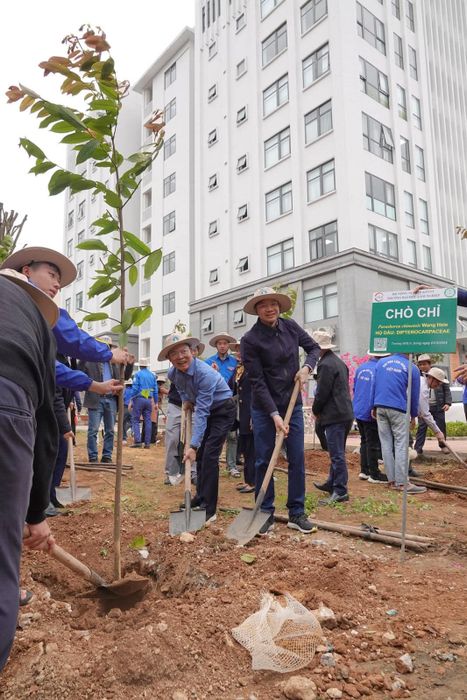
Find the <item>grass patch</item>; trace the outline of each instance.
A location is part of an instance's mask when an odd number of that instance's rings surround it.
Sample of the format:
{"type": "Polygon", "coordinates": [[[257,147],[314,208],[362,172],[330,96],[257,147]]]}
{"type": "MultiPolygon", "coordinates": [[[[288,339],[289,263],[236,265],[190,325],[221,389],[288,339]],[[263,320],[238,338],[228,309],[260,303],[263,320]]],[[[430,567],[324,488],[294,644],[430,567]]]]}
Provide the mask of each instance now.
{"type": "Polygon", "coordinates": [[[391,498],[386,500],[379,500],[372,497],[365,498],[356,498],[347,503],[341,503],[337,502],[329,505],[333,508],[343,513],[363,513],[372,517],[382,517],[399,512],[399,507],[395,499],[391,498]]]}
{"type": "Polygon", "coordinates": [[[307,493],[305,497],[305,513],[308,517],[308,515],[316,510],[318,506],[318,502],[320,497],[317,493],[307,493]]]}

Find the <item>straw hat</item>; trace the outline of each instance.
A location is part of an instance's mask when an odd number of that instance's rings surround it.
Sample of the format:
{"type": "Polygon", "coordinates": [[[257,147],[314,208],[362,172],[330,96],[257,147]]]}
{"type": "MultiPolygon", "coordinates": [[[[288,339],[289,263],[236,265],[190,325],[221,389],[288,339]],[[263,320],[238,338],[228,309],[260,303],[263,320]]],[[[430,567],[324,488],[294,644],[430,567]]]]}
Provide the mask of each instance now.
{"type": "Polygon", "coordinates": [[[197,348],[198,350],[198,354],[201,356],[205,349],[205,344],[201,342],[200,342],[196,345],[192,346],[193,348],[197,348]]]}
{"type": "Polygon", "coordinates": [[[287,295],[276,292],[272,287],[263,287],[256,290],[251,298],[246,303],[243,308],[246,314],[257,315],[256,306],[260,301],[268,300],[274,300],[278,302],[281,313],[288,311],[292,305],[291,299],[287,295]]]}
{"type": "Polygon", "coordinates": [[[367,355],[374,357],[386,357],[390,355],[390,353],[388,352],[380,352],[372,351],[369,349],[368,348],[367,355]]]}
{"type": "Polygon", "coordinates": [[[150,365],[150,359],[148,358],[141,358],[139,361],[139,365],[145,367],[149,367],[150,365]]]}
{"type": "Polygon", "coordinates": [[[338,346],[332,344],[332,337],[331,333],[325,330],[317,330],[312,333],[312,337],[322,350],[332,350],[338,346]]]}
{"type": "Polygon", "coordinates": [[[209,342],[209,346],[216,347],[217,342],[221,340],[226,340],[230,345],[230,343],[234,343],[236,342],[236,338],[227,333],[218,333],[211,338],[209,342]]]}
{"type": "Polygon", "coordinates": [[[38,307],[51,329],[57,323],[59,316],[59,309],[52,299],[39,289],[29,282],[27,277],[16,270],[5,268],[0,270],[1,275],[26,291],[38,307]]]}
{"type": "Polygon", "coordinates": [[[26,265],[33,263],[47,263],[55,265],[60,270],[60,283],[61,287],[65,287],[74,281],[77,275],[77,271],[76,267],[72,261],[64,255],[57,251],[43,247],[26,247],[13,253],[2,262],[1,269],[10,268],[19,271],[26,265]]]}
{"type": "Polygon", "coordinates": [[[444,384],[449,384],[449,381],[446,377],[446,376],[445,372],[441,369],[436,367],[433,367],[425,374],[434,378],[440,382],[444,384]]]}
{"type": "Polygon", "coordinates": [[[431,358],[429,354],[425,353],[418,356],[417,361],[418,362],[422,362],[427,361],[431,363],[431,358]]]}
{"type": "Polygon", "coordinates": [[[173,349],[178,346],[186,344],[191,348],[196,347],[202,345],[202,344],[198,338],[191,337],[186,335],[187,334],[172,333],[165,338],[163,348],[160,352],[158,356],[158,361],[162,361],[168,359],[168,353],[173,349]]]}
{"type": "Polygon", "coordinates": [[[239,339],[237,342],[229,343],[229,348],[234,352],[238,352],[240,349],[241,344],[239,339]]]}
{"type": "Polygon", "coordinates": [[[96,338],[98,341],[108,345],[112,347],[118,347],[117,345],[110,335],[104,335],[97,338],[96,338]]]}

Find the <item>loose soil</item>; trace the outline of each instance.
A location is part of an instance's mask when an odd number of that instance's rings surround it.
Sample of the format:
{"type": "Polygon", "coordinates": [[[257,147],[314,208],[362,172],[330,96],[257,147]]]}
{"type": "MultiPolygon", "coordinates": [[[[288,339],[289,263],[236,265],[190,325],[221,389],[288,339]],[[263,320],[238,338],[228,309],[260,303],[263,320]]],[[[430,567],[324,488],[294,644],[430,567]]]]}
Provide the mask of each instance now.
{"type": "MultiPolygon", "coordinates": [[[[24,552],[21,582],[36,595],[30,605],[20,610],[19,627],[9,663],[0,680],[1,698],[124,700],[138,698],[256,700],[285,699],[282,686],[289,674],[251,671],[251,655],[233,640],[231,629],[259,609],[262,592],[270,590],[288,591],[311,610],[322,602],[336,613],[336,627],[322,630],[326,637],[310,665],[297,674],[315,681],[318,699],[327,699],[326,689],[337,688],[344,698],[376,698],[409,697],[424,700],[464,699],[467,658],[465,623],[467,533],[466,529],[467,497],[434,491],[408,499],[408,532],[434,538],[435,545],[425,554],[407,554],[402,564],[398,548],[319,530],[308,537],[279,524],[268,537],[257,538],[242,550],[225,538],[225,529],[234,516],[233,510],[253,503],[253,496],[238,494],[222,463],[218,521],[197,534],[194,542],[186,544],[168,535],[168,511],[178,509],[184,488],[163,486],[163,448],[160,443],[149,451],[124,448],[124,462],[135,467],[123,476],[123,558],[126,571],[136,571],[150,578],[151,588],[142,601],[125,601],[82,596],[91,593],[91,587],[42,552],[24,552]],[[407,652],[414,661],[414,673],[401,675],[396,669],[396,660],[407,652]],[[150,557],[144,560],[130,545],[137,536],[145,536],[150,557]],[[333,652],[335,667],[323,666],[320,657],[328,650],[333,652]],[[257,557],[251,566],[240,559],[245,550],[257,557]],[[402,688],[392,689],[396,678],[402,679],[402,688]]],[[[113,474],[78,471],[78,485],[91,487],[93,499],[50,521],[57,542],[109,579],[112,571],[112,516],[113,474]]],[[[402,495],[358,479],[358,455],[348,454],[351,501],[336,508],[321,507],[312,480],[323,481],[328,470],[328,456],[319,450],[306,452],[308,505],[316,519],[358,525],[363,522],[389,530],[400,530],[402,495]]],[[[465,471],[454,464],[431,465],[417,467],[428,479],[466,485],[465,471]]],[[[277,511],[285,513],[287,475],[279,471],[275,485],[277,511]]],[[[76,460],[85,461],[85,434],[79,432],[76,460]]]]}

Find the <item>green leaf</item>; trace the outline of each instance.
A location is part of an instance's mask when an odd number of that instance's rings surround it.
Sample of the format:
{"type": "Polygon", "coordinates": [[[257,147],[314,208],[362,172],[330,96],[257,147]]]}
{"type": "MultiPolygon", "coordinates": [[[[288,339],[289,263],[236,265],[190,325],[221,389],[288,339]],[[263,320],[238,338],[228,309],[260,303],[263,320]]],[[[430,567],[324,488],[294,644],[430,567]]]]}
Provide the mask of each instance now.
{"type": "Polygon", "coordinates": [[[86,132],[75,132],[68,135],[61,139],[61,143],[70,144],[74,145],[75,144],[79,144],[84,143],[88,141],[92,138],[90,134],[86,132]]]}
{"type": "Polygon", "coordinates": [[[120,261],[119,256],[118,258],[114,253],[110,254],[107,260],[107,264],[111,269],[116,271],[120,269],[120,261]]]}
{"type": "Polygon", "coordinates": [[[80,164],[93,157],[95,149],[100,146],[100,142],[96,139],[92,139],[81,147],[76,158],[76,164],[80,164]]]}
{"type": "Polygon", "coordinates": [[[133,325],[132,321],[134,313],[134,309],[126,309],[123,314],[122,320],[121,324],[124,331],[128,331],[131,327],[133,325]]]}
{"type": "Polygon", "coordinates": [[[57,170],[52,176],[50,180],[48,185],[49,193],[52,196],[60,193],[68,187],[71,183],[73,179],[73,174],[67,171],[61,170],[57,170]]]}
{"type": "Polygon", "coordinates": [[[107,233],[113,231],[118,230],[118,223],[114,218],[104,216],[95,220],[91,225],[103,229],[107,233]]]}
{"type": "Polygon", "coordinates": [[[108,319],[109,317],[107,313],[103,312],[98,312],[94,313],[91,313],[86,315],[83,319],[84,321],[88,321],[92,322],[102,320],[108,319]]]}
{"type": "Polygon", "coordinates": [[[108,82],[100,81],[99,84],[100,89],[103,94],[110,98],[115,99],[118,97],[118,93],[115,87],[109,83],[108,82]]]}
{"type": "Polygon", "coordinates": [[[134,315],[133,320],[133,325],[138,326],[142,325],[151,315],[153,311],[152,306],[148,305],[141,308],[137,309],[134,315]]]}
{"type": "Polygon", "coordinates": [[[134,264],[136,261],[133,255],[128,251],[124,251],[124,255],[123,255],[125,263],[134,264]]]}
{"type": "Polygon", "coordinates": [[[74,193],[86,190],[93,189],[96,187],[96,182],[92,180],[88,180],[77,174],[73,174],[73,177],[70,185],[70,189],[72,193],[74,193]]]}
{"type": "Polygon", "coordinates": [[[132,541],[129,546],[134,549],[141,549],[147,546],[148,543],[144,535],[137,535],[132,541]]]}
{"type": "Polygon", "coordinates": [[[144,267],[144,276],[146,280],[151,277],[160,265],[162,257],[162,249],[157,249],[159,250],[154,251],[150,254],[145,262],[144,267]]]}
{"type": "Polygon", "coordinates": [[[25,138],[20,138],[19,144],[28,154],[28,155],[36,158],[40,160],[45,160],[46,156],[45,154],[39,147],[29,140],[25,138]]]}
{"type": "Polygon", "coordinates": [[[98,250],[106,252],[108,251],[108,247],[102,240],[94,239],[89,239],[81,242],[77,244],[76,248],[83,250],[98,250]]]}
{"type": "Polygon", "coordinates": [[[136,284],[138,277],[138,268],[135,266],[133,266],[129,268],[129,281],[132,287],[136,284]]]}
{"type": "Polygon", "coordinates": [[[152,158],[152,154],[153,153],[145,151],[147,152],[142,151],[144,152],[137,152],[131,155],[127,158],[128,161],[136,163],[142,163],[146,162],[152,158]]]}
{"type": "Polygon", "coordinates": [[[148,245],[147,245],[131,232],[125,231],[123,233],[123,237],[128,246],[134,250],[138,253],[142,255],[150,255],[151,251],[148,245]]]}
{"type": "Polygon", "coordinates": [[[55,164],[48,161],[43,161],[45,162],[39,162],[29,170],[29,172],[36,175],[41,174],[42,174],[55,167],[56,167],[55,164]]]}
{"type": "MultiPolygon", "coordinates": [[[[49,115],[42,120],[39,125],[39,128],[44,128],[48,127],[51,123],[57,122],[59,118],[55,115],[49,115]]],[[[42,114],[40,113],[37,115],[39,116],[42,114]]]]}
{"type": "Polygon", "coordinates": [[[45,108],[47,109],[52,116],[54,114],[64,121],[77,128],[81,130],[85,130],[86,126],[81,120],[76,112],[62,105],[52,103],[44,101],[45,108]]]}
{"type": "Polygon", "coordinates": [[[88,297],[91,298],[109,290],[113,288],[115,281],[111,278],[105,277],[101,277],[95,281],[92,285],[88,291],[88,297]]]}
{"type": "Polygon", "coordinates": [[[118,111],[118,105],[113,101],[109,99],[107,100],[98,98],[91,101],[89,105],[89,108],[96,111],[100,110],[107,111],[118,111]]]}
{"type": "Polygon", "coordinates": [[[102,67],[101,75],[103,80],[107,80],[111,76],[114,71],[114,61],[112,58],[108,58],[110,59],[107,59],[102,67]]]}
{"type": "Polygon", "coordinates": [[[242,554],[240,558],[241,560],[249,565],[253,564],[256,560],[258,558],[254,555],[250,554],[245,553],[247,554],[242,554]]]}
{"type": "Polygon", "coordinates": [[[116,192],[107,189],[104,196],[104,200],[110,207],[114,208],[118,208],[122,206],[122,200],[116,192]]]}
{"type": "Polygon", "coordinates": [[[114,301],[120,297],[120,288],[115,289],[111,294],[104,298],[104,299],[100,304],[101,308],[109,305],[114,302],[114,301]]]}
{"type": "Polygon", "coordinates": [[[64,121],[59,121],[51,127],[50,131],[54,132],[55,133],[62,133],[75,132],[76,128],[75,126],[64,121]]]}

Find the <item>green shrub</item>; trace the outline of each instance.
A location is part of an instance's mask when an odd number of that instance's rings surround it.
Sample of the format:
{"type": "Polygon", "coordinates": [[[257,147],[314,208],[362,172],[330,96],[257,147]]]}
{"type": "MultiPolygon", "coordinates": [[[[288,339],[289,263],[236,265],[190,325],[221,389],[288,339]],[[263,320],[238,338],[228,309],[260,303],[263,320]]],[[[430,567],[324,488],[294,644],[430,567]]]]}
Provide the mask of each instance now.
{"type": "MultiPolygon", "coordinates": [[[[447,433],[447,437],[460,437],[467,436],[467,422],[461,421],[456,421],[454,422],[448,422],[446,425],[447,433]]],[[[434,436],[433,432],[429,428],[426,434],[430,437],[434,436]]]]}

